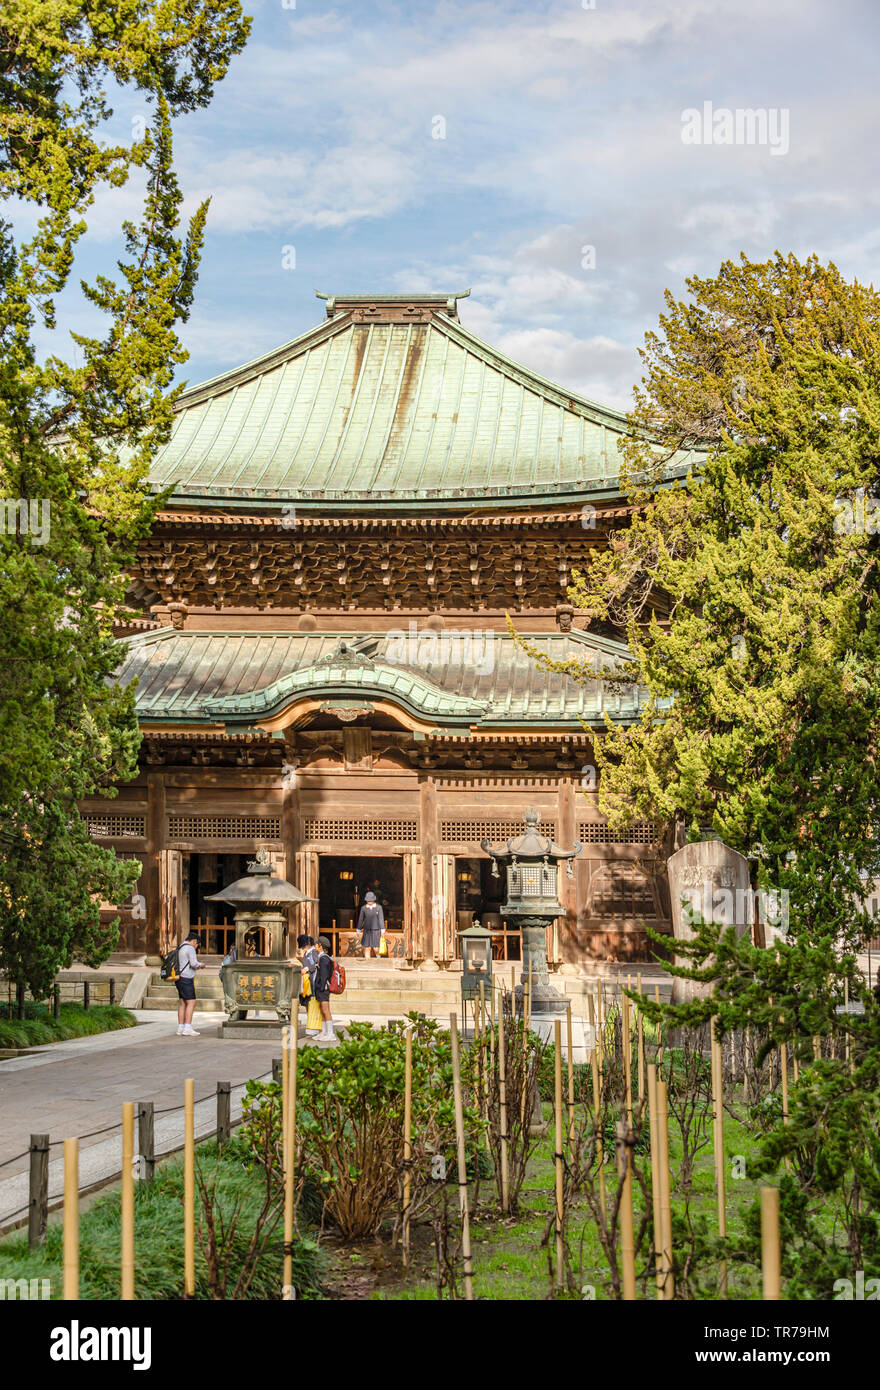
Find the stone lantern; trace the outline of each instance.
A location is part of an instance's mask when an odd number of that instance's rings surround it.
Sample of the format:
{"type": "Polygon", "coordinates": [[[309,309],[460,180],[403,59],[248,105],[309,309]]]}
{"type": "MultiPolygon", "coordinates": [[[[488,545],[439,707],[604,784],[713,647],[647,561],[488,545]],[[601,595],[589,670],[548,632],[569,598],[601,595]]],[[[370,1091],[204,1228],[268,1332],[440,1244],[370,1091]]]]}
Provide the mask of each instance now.
{"type": "Polygon", "coordinates": [[[522,1002],[523,987],[531,977],[531,1008],[533,1015],[551,1016],[565,1012],[567,1001],[549,982],[546,948],[546,926],[566,911],[557,900],[557,863],[567,860],[567,875],[572,876],[572,860],[580,854],[583,845],[576,841],[573,849],[565,850],[537,831],[540,818],[538,810],[529,807],[525,815],[526,834],[507,841],[505,850],[494,850],[485,839],[480,846],[494,861],[492,874],[499,875],[499,865],[504,865],[507,878],[507,901],[501,910],[502,915],[519,923],[522,940],[522,985],[516,989],[517,1001],[522,1002]]]}
{"type": "Polygon", "coordinates": [[[281,1026],[289,1024],[292,1012],[296,1016],[302,969],[284,957],[284,939],[287,926],[285,909],[292,905],[316,900],[305,896],[296,886],[274,875],[268,851],[260,849],[255,860],[248,863],[248,874],[205,900],[226,902],[234,906],[236,961],[221,966],[221,979],[228,1022],[223,1027],[224,1037],[239,1032],[255,1032],[278,1029],[270,1020],[247,1020],[248,1008],[273,1010],[281,1026]],[[246,956],[246,938],[262,930],[266,937],[266,955],[251,957],[246,956]]]}
{"type": "Polygon", "coordinates": [[[478,922],[474,922],[471,926],[457,933],[460,939],[463,970],[462,977],[462,1000],[473,1000],[479,998],[481,981],[485,987],[485,998],[491,1001],[492,979],[492,960],[491,945],[492,933],[478,922]]]}

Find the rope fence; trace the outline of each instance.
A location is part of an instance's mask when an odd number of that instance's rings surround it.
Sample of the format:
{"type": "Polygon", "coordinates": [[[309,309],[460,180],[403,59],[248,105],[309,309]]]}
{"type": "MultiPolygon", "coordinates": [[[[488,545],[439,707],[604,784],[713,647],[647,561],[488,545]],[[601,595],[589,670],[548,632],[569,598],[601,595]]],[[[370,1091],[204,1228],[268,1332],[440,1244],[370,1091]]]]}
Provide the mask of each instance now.
{"type": "MultiPolygon", "coordinates": [[[[214,1091],[197,1100],[189,1096],[183,1103],[155,1110],[151,1102],[138,1102],[132,1109],[132,1121],[140,1126],[140,1163],[142,1180],[152,1181],[156,1163],[174,1154],[182,1145],[177,1143],[157,1154],[155,1149],[153,1124],[156,1117],[184,1111],[187,1124],[192,1120],[195,1106],[213,1099],[218,1103],[215,1128],[201,1138],[206,1139],[212,1134],[221,1142],[229,1139],[232,1128],[241,1123],[241,1117],[231,1117],[231,1094],[254,1081],[259,1082],[278,1075],[280,1059],[276,1059],[271,1070],[236,1083],[217,1082],[214,1091]]],[[[0,1217],[0,1230],[8,1230],[28,1216],[28,1245],[32,1248],[44,1242],[49,1212],[49,1151],[60,1145],[65,1146],[65,1159],[70,1144],[80,1145],[81,1141],[120,1131],[126,1147],[126,1118],[122,1120],[71,1139],[50,1140],[48,1135],[32,1135],[30,1148],[0,1163],[0,1170],[30,1157],[29,1202],[11,1214],[0,1217]]],[[[125,1168],[100,1177],[95,1186],[115,1181],[120,1176],[126,1181],[125,1168]]],[[[65,1181],[65,1201],[67,1201],[67,1185],[65,1181]]],[[[53,1199],[53,1205],[58,1206],[58,1199],[53,1199]]]]}

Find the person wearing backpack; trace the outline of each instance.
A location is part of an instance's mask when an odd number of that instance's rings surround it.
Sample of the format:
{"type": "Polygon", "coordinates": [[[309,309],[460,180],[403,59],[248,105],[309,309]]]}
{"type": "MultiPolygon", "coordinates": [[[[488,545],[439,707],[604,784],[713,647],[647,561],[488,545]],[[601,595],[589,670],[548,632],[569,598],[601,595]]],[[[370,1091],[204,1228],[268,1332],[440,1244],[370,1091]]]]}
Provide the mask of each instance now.
{"type": "Polygon", "coordinates": [[[361,945],[363,946],[365,958],[370,959],[374,951],[378,956],[381,940],[385,935],[385,922],[383,907],[378,903],[374,892],[368,891],[365,895],[364,902],[360,910],[357,927],[361,945]]]}
{"type": "Polygon", "coordinates": [[[336,1041],[337,1037],[332,1020],[330,1008],[331,981],[338,969],[334,960],[330,954],[331,942],[326,936],[319,936],[318,941],[319,952],[313,980],[314,997],[320,1006],[323,1023],[322,1030],[317,1036],[317,1041],[336,1041]]]}
{"type": "Polygon", "coordinates": [[[197,931],[192,929],[177,951],[177,977],[175,981],[179,998],[177,1035],[200,1036],[192,1026],[192,1020],[195,1008],[196,997],[194,980],[195,972],[206,967],[198,961],[197,955],[200,939],[197,931]]]}
{"type": "Polygon", "coordinates": [[[320,1006],[314,995],[314,982],[320,952],[312,937],[307,934],[301,934],[297,939],[297,944],[302,953],[302,988],[299,1001],[307,1006],[306,1036],[317,1036],[321,1031],[323,1017],[320,1006]]]}

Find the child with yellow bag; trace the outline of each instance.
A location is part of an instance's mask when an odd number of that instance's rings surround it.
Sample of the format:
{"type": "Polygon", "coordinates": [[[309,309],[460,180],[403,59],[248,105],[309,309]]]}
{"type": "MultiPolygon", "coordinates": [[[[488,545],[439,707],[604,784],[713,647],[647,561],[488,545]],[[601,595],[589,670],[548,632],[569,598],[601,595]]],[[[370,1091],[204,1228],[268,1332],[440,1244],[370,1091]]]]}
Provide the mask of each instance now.
{"type": "Polygon", "coordinates": [[[300,1002],[307,1005],[306,1036],[315,1036],[321,1032],[323,1025],[323,1019],[320,1005],[314,996],[314,977],[319,953],[311,936],[307,935],[300,935],[297,940],[298,947],[303,951],[300,1002]]]}

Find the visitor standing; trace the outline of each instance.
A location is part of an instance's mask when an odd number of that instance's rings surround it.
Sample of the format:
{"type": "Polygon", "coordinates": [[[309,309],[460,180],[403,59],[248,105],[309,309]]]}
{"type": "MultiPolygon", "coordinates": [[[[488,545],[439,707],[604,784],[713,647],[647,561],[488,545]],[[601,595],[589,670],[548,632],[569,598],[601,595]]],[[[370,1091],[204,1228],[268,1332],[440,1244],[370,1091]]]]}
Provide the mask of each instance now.
{"type": "Polygon", "coordinates": [[[317,1040],[324,1041],[335,1041],[336,1037],[330,1009],[330,996],[329,983],[334,970],[334,961],[330,954],[331,944],[327,937],[321,935],[318,940],[319,951],[313,985],[314,995],[320,1007],[323,1024],[317,1040]]]}
{"type": "Polygon", "coordinates": [[[199,1036],[198,1032],[192,1027],[196,998],[194,979],[196,970],[207,968],[197,958],[200,940],[197,930],[192,930],[178,949],[178,977],[175,981],[179,997],[178,1010],[178,1035],[199,1036]]]}
{"type": "Polygon", "coordinates": [[[368,891],[365,895],[364,902],[361,908],[358,920],[357,929],[360,944],[363,945],[365,957],[370,959],[374,951],[378,955],[381,940],[385,935],[385,923],[383,907],[378,903],[374,892],[368,891]]]}
{"type": "Polygon", "coordinates": [[[302,953],[302,980],[300,1002],[307,1006],[306,1036],[315,1036],[320,1033],[323,1020],[320,1005],[315,997],[314,989],[315,979],[320,951],[311,935],[304,934],[297,937],[297,943],[302,953]]]}

